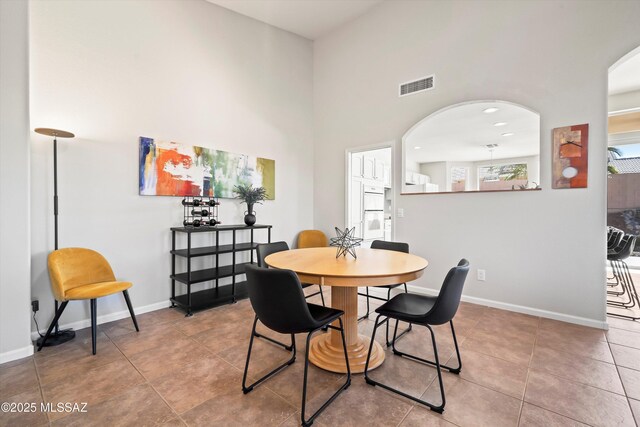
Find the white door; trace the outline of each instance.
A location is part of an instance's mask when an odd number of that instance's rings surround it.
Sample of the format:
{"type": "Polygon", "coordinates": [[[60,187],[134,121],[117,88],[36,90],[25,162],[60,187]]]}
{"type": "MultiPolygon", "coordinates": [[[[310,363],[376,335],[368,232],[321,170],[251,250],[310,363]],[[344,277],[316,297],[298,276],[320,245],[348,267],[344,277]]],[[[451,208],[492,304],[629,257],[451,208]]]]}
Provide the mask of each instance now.
{"type": "Polygon", "coordinates": [[[366,179],[374,179],[375,171],[375,161],[374,157],[364,156],[363,167],[363,177],[366,179]]]}
{"type": "Polygon", "coordinates": [[[355,227],[355,237],[362,237],[363,211],[363,194],[364,196],[362,180],[357,179],[352,179],[351,182],[350,209],[350,222],[349,227],[355,227]]]}
{"type": "Polygon", "coordinates": [[[352,177],[356,177],[361,178],[363,175],[363,155],[358,153],[353,153],[351,156],[351,173],[352,177]]]}
{"type": "Polygon", "coordinates": [[[382,183],[384,179],[384,164],[381,160],[375,159],[374,164],[374,179],[379,182],[382,183]]]}

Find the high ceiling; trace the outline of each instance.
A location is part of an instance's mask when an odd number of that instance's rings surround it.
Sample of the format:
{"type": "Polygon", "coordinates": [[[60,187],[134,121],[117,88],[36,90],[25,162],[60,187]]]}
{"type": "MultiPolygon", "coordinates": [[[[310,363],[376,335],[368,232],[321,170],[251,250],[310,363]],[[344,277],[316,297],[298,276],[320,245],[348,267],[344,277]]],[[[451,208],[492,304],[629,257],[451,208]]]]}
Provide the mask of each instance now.
{"type": "Polygon", "coordinates": [[[640,90],[640,52],[639,52],[618,66],[612,71],[609,74],[609,94],[612,95],[638,90],[640,90]]]}
{"type": "Polygon", "coordinates": [[[328,33],[332,30],[358,17],[383,0],[205,0],[236,12],[309,39],[314,40],[328,33]]]}
{"type": "Polygon", "coordinates": [[[540,136],[540,120],[538,114],[519,106],[509,103],[497,101],[469,103],[445,110],[422,121],[404,138],[406,161],[420,163],[446,161],[477,161],[490,159],[490,152],[486,145],[491,144],[499,144],[493,151],[493,159],[530,156],[539,154],[540,136]],[[483,112],[489,108],[498,108],[496,112],[488,113],[483,112]],[[496,123],[506,123],[501,126],[495,126],[496,123]]]}

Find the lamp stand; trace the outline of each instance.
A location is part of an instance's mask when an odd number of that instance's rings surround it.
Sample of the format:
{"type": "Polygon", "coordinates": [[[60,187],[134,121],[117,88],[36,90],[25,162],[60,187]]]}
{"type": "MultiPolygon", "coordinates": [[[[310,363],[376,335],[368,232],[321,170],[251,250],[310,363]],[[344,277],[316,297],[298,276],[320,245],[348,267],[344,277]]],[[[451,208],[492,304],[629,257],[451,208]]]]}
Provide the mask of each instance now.
{"type": "MultiPolygon", "coordinates": [[[[45,128],[36,128],[34,132],[54,137],[53,144],[54,179],[54,250],[58,250],[58,203],[57,180],[57,137],[59,136],[65,138],[74,138],[73,134],[68,132],[45,128]]],[[[56,322],[55,328],[48,338],[44,345],[46,347],[59,345],[69,341],[75,338],[75,332],[71,329],[59,330],[58,322],[56,322]]],[[[59,304],[54,296],[54,305],[55,309],[54,314],[58,312],[59,304]]],[[[41,336],[37,341],[38,347],[44,339],[41,336]]]]}

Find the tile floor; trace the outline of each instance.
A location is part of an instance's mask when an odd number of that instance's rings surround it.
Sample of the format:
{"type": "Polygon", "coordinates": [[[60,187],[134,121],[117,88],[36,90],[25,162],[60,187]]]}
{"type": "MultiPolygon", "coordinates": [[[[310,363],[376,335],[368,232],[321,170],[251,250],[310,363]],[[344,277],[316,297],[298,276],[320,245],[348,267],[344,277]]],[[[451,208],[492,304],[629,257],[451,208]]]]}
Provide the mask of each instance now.
{"type": "MultiPolygon", "coordinates": [[[[59,347],[46,348],[35,356],[0,365],[0,401],[11,402],[87,402],[87,413],[36,412],[25,414],[0,413],[0,426],[52,425],[161,426],[255,426],[299,425],[302,359],[247,395],[241,393],[241,379],[253,314],[248,300],[211,310],[186,318],[177,309],[166,309],[138,316],[141,332],[136,334],[129,318],[99,326],[98,356],[91,356],[90,329],[78,331],[77,339],[59,347]]],[[[353,377],[351,386],[317,419],[315,426],[583,426],[633,426],[640,421],[640,323],[611,319],[608,332],[471,304],[463,303],[455,319],[463,360],[462,375],[444,374],[447,402],[445,412],[441,416],[400,397],[366,384],[360,374],[353,377]]],[[[434,369],[387,353],[386,362],[371,375],[424,398],[438,399],[439,391],[434,369]]],[[[313,367],[310,372],[309,409],[314,410],[339,384],[342,377],[313,367]]],[[[263,340],[256,340],[251,373],[254,377],[287,358],[287,352],[263,340]]],[[[418,327],[399,341],[398,348],[430,355],[427,332],[418,327]]],[[[447,327],[436,327],[441,359],[453,357],[454,347],[447,327]]],[[[360,322],[360,332],[370,334],[373,320],[360,322]]],[[[299,350],[305,348],[302,334],[297,341],[299,350]]]]}

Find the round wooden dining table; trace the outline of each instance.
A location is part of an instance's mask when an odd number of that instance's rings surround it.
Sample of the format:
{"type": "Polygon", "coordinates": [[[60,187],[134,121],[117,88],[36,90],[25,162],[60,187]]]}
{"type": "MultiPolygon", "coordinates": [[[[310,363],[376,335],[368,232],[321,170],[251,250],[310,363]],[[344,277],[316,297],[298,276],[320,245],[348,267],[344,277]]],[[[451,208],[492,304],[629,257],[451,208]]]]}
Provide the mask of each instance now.
{"type": "MultiPolygon", "coordinates": [[[[336,258],[336,247],[324,247],[288,250],[266,256],[265,261],[270,267],[295,271],[301,282],[331,287],[331,307],[344,311],[343,320],[351,373],[363,373],[369,346],[370,338],[358,334],[358,287],[390,285],[412,281],[420,277],[428,264],[427,260],[415,255],[395,251],[365,248],[356,248],[357,260],[350,256],[341,256],[336,258]]],[[[311,341],[309,351],[309,360],[315,365],[331,372],[346,373],[346,368],[340,332],[330,328],[329,333],[316,335],[311,341]]],[[[375,341],[372,351],[370,369],[380,366],[384,360],[385,356],[382,346],[375,341]]]]}

